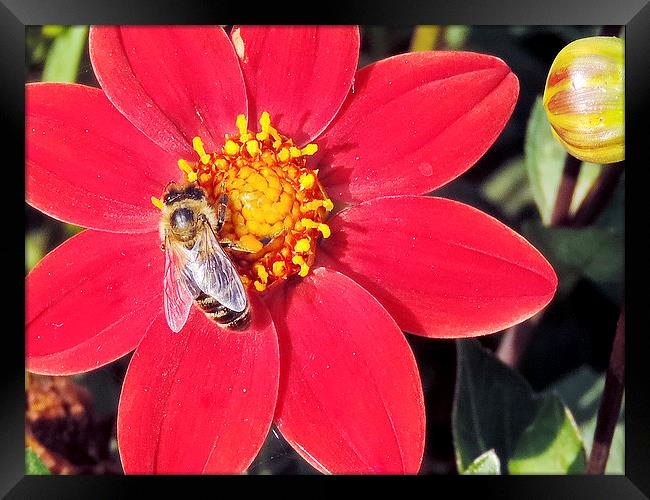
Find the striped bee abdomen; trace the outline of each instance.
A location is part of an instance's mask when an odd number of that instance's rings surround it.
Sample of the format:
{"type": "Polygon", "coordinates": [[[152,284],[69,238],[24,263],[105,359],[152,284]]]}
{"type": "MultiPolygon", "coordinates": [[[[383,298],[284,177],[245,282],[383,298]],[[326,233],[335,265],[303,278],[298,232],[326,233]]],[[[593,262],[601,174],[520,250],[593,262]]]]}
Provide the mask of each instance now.
{"type": "Polygon", "coordinates": [[[213,321],[230,329],[237,330],[244,330],[250,323],[250,309],[247,303],[245,310],[238,312],[230,309],[224,306],[212,297],[202,293],[194,300],[198,307],[205,313],[207,317],[213,321]]]}

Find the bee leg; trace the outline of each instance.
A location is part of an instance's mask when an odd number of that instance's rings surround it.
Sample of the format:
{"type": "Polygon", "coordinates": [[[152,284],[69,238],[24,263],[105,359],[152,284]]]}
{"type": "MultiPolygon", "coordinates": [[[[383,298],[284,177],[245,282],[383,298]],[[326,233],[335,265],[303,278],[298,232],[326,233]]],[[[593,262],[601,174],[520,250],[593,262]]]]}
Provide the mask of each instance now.
{"type": "Polygon", "coordinates": [[[226,215],[226,211],[228,200],[228,196],[224,192],[220,197],[218,204],[217,217],[217,227],[215,228],[217,233],[220,231],[225,221],[226,215]]]}
{"type": "Polygon", "coordinates": [[[281,230],[269,236],[260,239],[260,242],[265,246],[267,245],[286,232],[286,228],[281,230]]]}
{"type": "Polygon", "coordinates": [[[223,240],[219,242],[223,248],[231,249],[236,251],[248,253],[256,253],[251,250],[247,248],[241,246],[235,242],[228,240],[223,240]]]}
{"type": "MultiPolygon", "coordinates": [[[[226,248],[241,252],[250,253],[257,253],[249,249],[242,247],[235,242],[228,240],[221,240],[220,243],[223,248],[226,248]]],[[[263,246],[265,246],[269,244],[273,241],[279,236],[283,234],[286,230],[284,229],[276,233],[259,239],[263,246]]]]}

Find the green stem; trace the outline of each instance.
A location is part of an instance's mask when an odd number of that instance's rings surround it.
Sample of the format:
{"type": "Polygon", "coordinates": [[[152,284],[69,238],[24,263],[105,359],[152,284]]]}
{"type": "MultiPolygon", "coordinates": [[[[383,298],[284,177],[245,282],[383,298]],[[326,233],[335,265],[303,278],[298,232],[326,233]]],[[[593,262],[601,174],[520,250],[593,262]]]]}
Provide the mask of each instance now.
{"type": "Polygon", "coordinates": [[[615,190],[620,177],[624,170],[624,162],[617,162],[619,163],[605,165],[602,170],[591,189],[582,202],[572,219],[571,224],[577,226],[584,226],[593,222],[607,204],[615,190]]]}
{"type": "Polygon", "coordinates": [[[563,172],[554,207],[550,222],[551,226],[557,226],[569,223],[569,211],[581,165],[581,161],[567,153],[563,172]]]}
{"type": "Polygon", "coordinates": [[[587,474],[604,474],[616,425],[619,416],[624,390],[625,368],[625,305],[623,304],[618,322],[608,369],[602,398],[599,410],[593,444],[587,470],[587,474]]]}

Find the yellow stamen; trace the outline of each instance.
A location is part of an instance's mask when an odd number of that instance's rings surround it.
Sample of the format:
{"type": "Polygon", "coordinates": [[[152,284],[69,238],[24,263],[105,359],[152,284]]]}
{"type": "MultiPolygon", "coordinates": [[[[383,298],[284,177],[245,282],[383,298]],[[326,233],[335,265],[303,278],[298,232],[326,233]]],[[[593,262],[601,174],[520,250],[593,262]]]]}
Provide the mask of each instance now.
{"type": "Polygon", "coordinates": [[[290,153],[292,158],[297,158],[301,156],[302,155],[301,150],[294,146],[293,146],[291,147],[290,148],[290,153]]]}
{"type": "Polygon", "coordinates": [[[310,267],[305,263],[304,259],[300,256],[297,255],[292,258],[292,262],[295,264],[300,266],[300,270],[298,274],[300,277],[304,277],[308,274],[310,267]]]}
{"type": "Polygon", "coordinates": [[[290,153],[288,149],[287,148],[283,148],[277,155],[278,160],[282,162],[286,162],[289,158],[290,157],[290,153]]]}
{"type": "Polygon", "coordinates": [[[255,289],[259,292],[260,292],[264,291],[267,287],[267,285],[265,284],[260,283],[259,281],[255,280],[253,284],[254,284],[255,289]]]}
{"type": "Polygon", "coordinates": [[[302,148],[301,151],[302,155],[312,155],[316,153],[318,149],[318,145],[311,143],[302,148]]]}
{"type": "Polygon", "coordinates": [[[281,137],[277,130],[273,127],[269,125],[268,132],[274,139],[275,140],[273,148],[279,147],[275,145],[276,142],[280,144],[283,142],[281,137]]]}
{"type": "Polygon", "coordinates": [[[306,203],[300,208],[302,212],[314,211],[323,206],[323,207],[332,206],[333,207],[331,200],[321,200],[317,199],[306,203]]]}
{"type": "Polygon", "coordinates": [[[256,265],[255,268],[257,274],[261,281],[261,283],[266,284],[268,280],[268,274],[264,266],[260,265],[256,265]]]}
{"type": "Polygon", "coordinates": [[[193,137],[193,148],[200,158],[202,163],[206,165],[210,162],[211,156],[206,154],[203,143],[200,137],[193,137]]]}
{"type": "Polygon", "coordinates": [[[183,159],[179,159],[177,163],[178,167],[185,173],[188,174],[192,172],[193,171],[191,167],[187,161],[183,159]]]}
{"type": "Polygon", "coordinates": [[[269,113],[265,111],[266,112],[263,112],[260,118],[259,122],[262,128],[262,132],[264,132],[268,133],[270,129],[270,117],[269,113]]]}
{"type": "Polygon", "coordinates": [[[151,203],[156,207],[161,210],[163,210],[164,206],[163,202],[159,199],[153,196],[151,196],[151,203]]]}
{"type": "Polygon", "coordinates": [[[312,220],[306,218],[302,218],[300,222],[306,228],[310,229],[317,228],[322,234],[324,238],[328,238],[331,234],[331,230],[327,224],[321,223],[317,223],[312,220]]]}
{"type": "Polygon", "coordinates": [[[259,121],[262,130],[256,134],[256,138],[261,141],[268,139],[270,130],[270,117],[268,112],[263,112],[259,121]]]}
{"type": "Polygon", "coordinates": [[[294,246],[294,250],[298,252],[307,252],[309,251],[311,247],[310,240],[307,238],[303,238],[299,240],[298,241],[294,246]]]}
{"type": "Polygon", "coordinates": [[[310,174],[304,175],[306,174],[304,174],[300,176],[299,181],[301,185],[301,188],[306,189],[311,189],[315,183],[315,179],[314,175],[310,174]]]}
{"type": "Polygon", "coordinates": [[[247,127],[248,123],[246,118],[245,115],[241,114],[239,116],[238,114],[236,121],[236,125],[240,133],[240,135],[246,135],[248,130],[247,127]]]}
{"type": "Polygon", "coordinates": [[[273,263],[272,268],[273,273],[275,276],[280,277],[284,275],[286,267],[284,262],[282,261],[277,261],[273,263]]]}
{"type": "Polygon", "coordinates": [[[228,156],[233,156],[239,153],[240,149],[239,145],[233,141],[232,140],[228,140],[225,144],[223,149],[224,149],[225,154],[230,155],[228,156]]]}
{"type": "Polygon", "coordinates": [[[250,155],[253,156],[260,152],[259,143],[255,140],[250,140],[246,142],[246,148],[250,155]]]}
{"type": "Polygon", "coordinates": [[[320,223],[318,226],[319,231],[322,233],[323,238],[328,239],[331,235],[331,230],[328,225],[324,223],[320,223]]]}
{"type": "Polygon", "coordinates": [[[319,224],[310,219],[304,218],[303,217],[300,221],[303,227],[310,229],[313,228],[317,228],[319,224]]]}
{"type": "Polygon", "coordinates": [[[178,161],[178,165],[181,170],[186,174],[186,177],[189,182],[194,182],[197,180],[197,176],[196,172],[195,172],[187,161],[183,159],[179,159],[178,161]]]}

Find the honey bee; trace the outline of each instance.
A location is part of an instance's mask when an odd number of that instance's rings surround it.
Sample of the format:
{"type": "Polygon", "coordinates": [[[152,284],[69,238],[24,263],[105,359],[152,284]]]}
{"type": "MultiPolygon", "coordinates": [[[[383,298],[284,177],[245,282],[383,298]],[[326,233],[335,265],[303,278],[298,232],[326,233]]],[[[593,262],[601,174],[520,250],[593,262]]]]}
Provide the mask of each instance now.
{"type": "Polygon", "coordinates": [[[172,331],[179,332],[186,322],[193,302],[213,321],[227,328],[237,330],[245,329],[250,322],[249,304],[244,286],[232,261],[225,252],[216,236],[225,222],[227,195],[222,195],[216,210],[208,203],[206,191],[196,183],[178,184],[173,182],[167,185],[163,194],[163,206],[160,227],[161,247],[165,254],[164,291],[164,307],[167,323],[172,331]]]}

